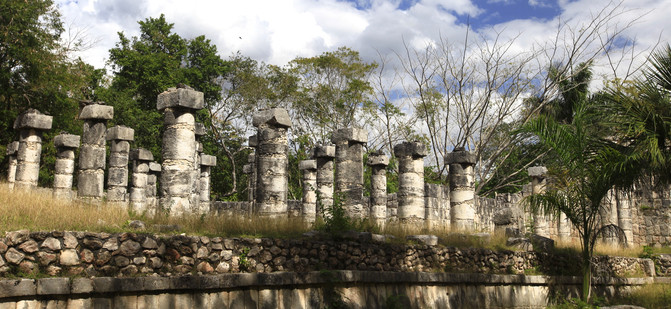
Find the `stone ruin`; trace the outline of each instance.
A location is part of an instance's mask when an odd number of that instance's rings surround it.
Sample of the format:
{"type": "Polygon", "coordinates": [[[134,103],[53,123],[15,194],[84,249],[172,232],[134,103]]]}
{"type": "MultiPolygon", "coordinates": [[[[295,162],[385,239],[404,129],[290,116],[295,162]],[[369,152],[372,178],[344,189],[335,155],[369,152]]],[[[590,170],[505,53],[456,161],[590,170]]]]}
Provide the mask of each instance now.
{"type": "MultiPolygon", "coordinates": [[[[407,224],[467,232],[504,230],[535,233],[540,236],[566,240],[577,239],[576,232],[562,213],[558,218],[544,214],[531,214],[521,208],[519,202],[525,195],[543,192],[547,181],[547,168],[529,167],[530,184],[522,193],[497,195],[494,199],[475,195],[475,155],[462,148],[456,148],[444,158],[449,168],[448,178],[449,186],[424,183],[424,157],[429,154],[424,144],[414,141],[401,142],[392,149],[398,162],[398,193],[387,194],[386,170],[390,157],[379,151],[369,153],[366,164],[371,170],[371,196],[364,196],[364,148],[367,142],[367,132],[360,128],[345,128],[332,133],[331,144],[319,145],[312,151],[312,158],[298,163],[302,174],[303,194],[301,201],[288,200],[288,132],[293,125],[286,110],[277,108],[259,111],[252,117],[257,133],[249,138],[249,147],[253,149],[243,170],[248,180],[248,202],[210,202],[210,170],[216,166],[216,157],[203,153],[199,138],[206,133],[203,125],[196,122],[194,112],[205,107],[203,94],[188,87],[170,88],[157,97],[157,109],[163,112],[165,129],[162,142],[162,163],[155,162],[151,151],[133,147],[134,129],[123,126],[107,127],[107,122],[113,119],[114,108],[101,102],[83,102],[79,117],[84,123],[82,137],[61,132],[52,140],[57,151],[54,175],[53,193],[55,198],[74,198],[72,188],[75,171],[75,151],[79,148],[77,199],[102,200],[128,206],[134,211],[151,215],[163,210],[171,215],[192,214],[236,214],[275,217],[299,216],[311,224],[319,217],[328,217],[336,197],[349,217],[360,219],[367,218],[382,226],[393,220],[407,224]],[[109,141],[109,162],[105,157],[109,141]]],[[[626,236],[626,244],[663,244],[671,242],[671,227],[668,195],[628,193],[612,190],[602,215],[602,223],[618,225],[626,236]],[[654,206],[644,210],[634,205],[648,203],[654,206]]],[[[9,164],[7,177],[10,188],[29,188],[37,185],[42,138],[40,133],[51,129],[52,117],[30,109],[17,117],[14,127],[19,133],[19,140],[7,145],[9,164]]],[[[622,241],[607,235],[606,240],[614,243],[622,241]]]]}

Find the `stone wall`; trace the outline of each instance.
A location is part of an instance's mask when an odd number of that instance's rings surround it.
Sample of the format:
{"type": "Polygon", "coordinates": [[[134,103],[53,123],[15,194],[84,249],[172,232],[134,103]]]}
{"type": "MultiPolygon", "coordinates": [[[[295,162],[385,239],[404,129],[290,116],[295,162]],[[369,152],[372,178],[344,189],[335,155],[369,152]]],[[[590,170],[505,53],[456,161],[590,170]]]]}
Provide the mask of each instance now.
{"type": "MultiPolygon", "coordinates": [[[[0,280],[0,307],[5,308],[273,308],[322,308],[327,307],[374,308],[545,308],[552,299],[562,299],[579,295],[580,279],[576,277],[559,277],[465,274],[368,272],[356,271],[333,271],[326,272],[255,274],[228,274],[197,276],[163,277],[156,276],[125,278],[100,277],[96,278],[57,278],[0,280]]],[[[596,280],[592,295],[608,298],[628,292],[644,284],[656,282],[653,278],[596,280]]]]}
{"type": "MultiPolygon", "coordinates": [[[[167,276],[189,274],[205,274],[239,272],[254,272],[342,270],[413,272],[417,271],[490,273],[495,274],[522,274],[531,271],[554,275],[577,275],[580,271],[580,262],[577,256],[520,251],[495,251],[487,249],[462,249],[451,247],[386,242],[384,236],[367,233],[356,233],[339,240],[310,237],[289,240],[265,238],[211,238],[204,236],[161,236],[130,233],[115,234],[82,232],[31,232],[24,230],[7,233],[5,239],[0,239],[0,275],[41,273],[51,276],[82,276],[86,277],[152,275],[167,276]]],[[[601,257],[594,260],[596,272],[603,276],[628,276],[632,274],[643,274],[654,276],[650,259],[615,257],[601,257]]]]}

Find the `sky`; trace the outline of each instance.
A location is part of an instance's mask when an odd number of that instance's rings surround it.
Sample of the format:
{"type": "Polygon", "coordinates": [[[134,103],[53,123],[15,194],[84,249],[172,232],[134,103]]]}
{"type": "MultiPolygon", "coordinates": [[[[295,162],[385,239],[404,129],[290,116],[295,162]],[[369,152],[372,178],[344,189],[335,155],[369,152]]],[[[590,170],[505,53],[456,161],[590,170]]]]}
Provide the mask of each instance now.
{"type": "MultiPolygon", "coordinates": [[[[467,27],[476,34],[491,38],[497,33],[516,38],[515,49],[524,50],[541,41],[553,39],[558,24],[564,22],[576,24],[589,20],[600,9],[614,2],[597,0],[328,0],[247,0],[241,1],[215,0],[56,0],[67,28],[94,43],[93,47],[79,53],[85,61],[97,67],[104,67],[108,52],[118,40],[117,32],[123,32],[127,36],[138,36],[139,30],[138,21],[165,14],[167,21],[174,24],[174,31],[185,38],[192,38],[202,34],[211,39],[224,59],[238,51],[244,55],[270,64],[283,65],[297,57],[310,57],[345,46],[358,50],[366,61],[378,61],[381,57],[392,57],[406,46],[419,49],[444,39],[454,42],[464,39],[467,27]]],[[[671,41],[671,0],[623,0],[619,14],[613,22],[614,26],[636,21],[624,31],[622,42],[635,41],[643,50],[660,41],[664,43],[671,41]]]]}

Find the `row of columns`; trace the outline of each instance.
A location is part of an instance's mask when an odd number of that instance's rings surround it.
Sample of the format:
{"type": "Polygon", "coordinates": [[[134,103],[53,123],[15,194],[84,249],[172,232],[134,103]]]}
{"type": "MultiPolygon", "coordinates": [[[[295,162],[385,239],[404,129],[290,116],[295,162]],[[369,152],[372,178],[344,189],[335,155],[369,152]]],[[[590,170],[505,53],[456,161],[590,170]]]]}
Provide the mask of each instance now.
{"type": "MultiPolygon", "coordinates": [[[[75,150],[80,147],[78,179],[78,198],[100,199],[105,195],[104,187],[106,160],[106,142],[110,140],[110,154],[107,178],[107,200],[111,202],[131,202],[130,208],[141,213],[152,209],[156,202],[157,190],[157,176],[161,175],[162,205],[172,215],[185,213],[209,211],[211,167],[216,165],[216,157],[202,154],[202,146],[195,137],[205,134],[204,126],[196,124],[194,112],[204,107],[204,94],[187,87],[172,88],[157,97],[157,109],[164,112],[164,121],[166,128],[163,138],[163,165],[153,162],[153,155],[146,149],[131,149],[130,144],[134,139],[134,129],[122,126],[107,128],[107,121],[113,119],[114,112],[113,107],[100,102],[83,101],[79,116],[84,123],[82,136],[60,134],[54,138],[54,145],[57,151],[55,165],[54,196],[70,198],[75,166],[75,150]],[[127,192],[129,159],[133,161],[130,194],[127,192]]],[[[9,160],[8,179],[10,187],[19,186],[33,187],[37,185],[42,142],[40,132],[52,128],[52,117],[31,109],[18,116],[13,127],[20,132],[20,140],[7,145],[7,153],[9,160]]]]}

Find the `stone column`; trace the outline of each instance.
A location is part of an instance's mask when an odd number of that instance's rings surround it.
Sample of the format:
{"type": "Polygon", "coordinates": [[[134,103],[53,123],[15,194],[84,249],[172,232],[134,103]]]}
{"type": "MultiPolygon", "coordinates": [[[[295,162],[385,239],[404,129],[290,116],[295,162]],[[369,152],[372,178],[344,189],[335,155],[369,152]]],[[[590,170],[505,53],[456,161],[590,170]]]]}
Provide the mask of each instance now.
{"type": "MultiPolygon", "coordinates": [[[[528,173],[532,180],[532,194],[541,194],[545,192],[547,181],[547,168],[543,166],[536,166],[528,168],[528,173]]],[[[533,213],[534,225],[534,233],[541,236],[550,238],[549,222],[546,215],[540,212],[533,213]]]]}
{"type": "Polygon", "coordinates": [[[259,215],[270,216],[286,216],[288,209],[287,201],[288,179],[288,149],[287,130],[293,125],[286,110],[281,108],[274,108],[256,113],[253,118],[253,124],[257,129],[257,138],[256,165],[257,175],[255,203],[256,211],[259,215]]]}
{"type": "Polygon", "coordinates": [[[323,145],[315,147],[314,151],[314,157],[316,158],[317,168],[317,178],[318,206],[317,213],[321,215],[329,213],[332,205],[333,205],[334,183],[334,168],[335,146],[329,145],[323,145]]]}
{"type": "Polygon", "coordinates": [[[94,103],[89,101],[83,101],[84,106],[80,112],[79,119],[84,121],[79,158],[78,187],[77,197],[96,198],[102,198],[104,193],[104,173],[106,162],[106,134],[107,130],[106,125],[107,121],[112,119],[114,111],[112,106],[108,106],[101,102],[94,103]]]}
{"type": "Polygon", "coordinates": [[[632,218],[631,213],[631,196],[626,192],[621,190],[617,190],[617,205],[618,221],[618,225],[623,231],[626,238],[626,245],[631,246],[635,244],[633,232],[632,218]]]}
{"type": "Polygon", "coordinates": [[[80,136],[62,133],[56,136],[53,141],[57,152],[56,156],[54,176],[53,192],[53,196],[57,198],[72,199],[72,191],[73,177],[75,166],[75,149],[79,148],[80,144],[80,136]]]}
{"type": "Polygon", "coordinates": [[[9,190],[13,190],[16,178],[17,160],[17,154],[19,146],[19,141],[15,141],[7,144],[6,154],[8,157],[9,162],[8,163],[8,172],[7,177],[9,190]]]}
{"type": "Polygon", "coordinates": [[[162,142],[162,171],[160,180],[161,188],[161,205],[171,215],[179,215],[192,212],[191,193],[195,181],[194,177],[196,144],[195,135],[195,119],[194,112],[204,107],[204,94],[187,87],[181,88],[171,88],[160,94],[157,99],[157,109],[163,112],[165,129],[162,142]]]}
{"type": "Polygon", "coordinates": [[[108,171],[107,176],[107,201],[112,202],[127,202],[128,172],[130,146],[130,142],[134,140],[134,129],[123,126],[115,126],[108,129],[106,140],[110,142],[110,154],[108,171]]]}
{"type": "Polygon", "coordinates": [[[199,187],[199,205],[201,214],[206,214],[210,212],[210,190],[211,186],[210,181],[211,177],[211,168],[216,166],[216,156],[201,154],[200,176],[199,187]]]}
{"type": "Polygon", "coordinates": [[[475,189],[474,182],[474,167],[476,160],[475,155],[461,148],[455,148],[453,152],[447,154],[445,161],[449,165],[450,211],[450,225],[451,229],[459,231],[472,231],[475,227],[475,216],[474,193],[475,189]]]}
{"type": "Polygon", "coordinates": [[[302,207],[301,212],[305,221],[309,223],[314,223],[316,219],[317,187],[317,165],[316,160],[304,160],[299,162],[299,168],[302,172],[303,188],[302,207]]]}
{"type": "Polygon", "coordinates": [[[201,156],[203,152],[203,146],[200,141],[201,137],[205,135],[206,131],[205,126],[201,123],[195,123],[196,150],[194,154],[194,168],[192,174],[192,178],[196,180],[192,183],[191,192],[191,198],[190,202],[192,206],[191,206],[194,212],[201,214],[207,213],[209,210],[209,204],[202,206],[200,205],[201,197],[201,187],[200,189],[201,181],[201,156]]]}
{"type": "MultiPolygon", "coordinates": [[[[247,175],[248,183],[248,200],[250,205],[254,203],[255,199],[256,185],[257,176],[256,171],[256,157],[254,151],[248,155],[247,162],[243,167],[243,173],[247,175]]],[[[256,135],[254,135],[249,137],[248,146],[254,150],[258,145],[256,135]]],[[[250,210],[254,208],[253,206],[250,206],[250,210]]]]}
{"type": "Polygon", "coordinates": [[[147,198],[147,202],[146,202],[149,213],[157,213],[157,203],[156,199],[157,195],[157,180],[160,176],[161,170],[161,164],[154,162],[149,162],[149,173],[147,177],[147,185],[145,188],[147,198]]]}
{"type": "MultiPolygon", "coordinates": [[[[146,188],[147,188],[149,168],[150,162],[154,160],[153,154],[148,150],[141,148],[133,149],[130,155],[132,162],[132,185],[130,191],[130,205],[132,210],[139,214],[147,212],[150,210],[147,206],[147,195],[146,188]]],[[[153,215],[153,213],[149,213],[149,215],[153,215]]]]}
{"type": "Polygon", "coordinates": [[[371,219],[379,226],[382,227],[385,225],[387,218],[387,185],[386,168],[389,163],[389,158],[381,151],[370,153],[369,155],[367,164],[372,168],[371,178],[370,214],[371,219]]]}
{"type": "Polygon", "coordinates": [[[337,194],[341,194],[342,204],[346,214],[351,218],[356,218],[360,219],[368,216],[367,210],[364,206],[363,199],[363,147],[367,142],[367,132],[362,129],[356,128],[350,128],[346,129],[341,129],[334,132],[331,140],[336,146],[336,157],[335,164],[336,168],[335,181],[335,186],[337,194]]]}
{"type": "Polygon", "coordinates": [[[16,177],[15,182],[17,186],[27,188],[36,187],[38,183],[40,160],[42,145],[41,131],[47,130],[51,129],[53,117],[42,114],[38,111],[33,109],[29,109],[17,117],[13,126],[15,130],[20,130],[19,146],[17,152],[17,160],[16,177]]]}
{"type": "Polygon", "coordinates": [[[421,223],[425,218],[426,212],[425,208],[424,175],[424,158],[427,154],[425,145],[419,142],[404,142],[394,146],[394,153],[398,161],[399,173],[399,190],[397,194],[398,202],[398,218],[403,222],[421,223]]]}

